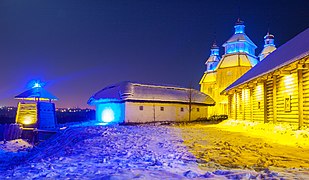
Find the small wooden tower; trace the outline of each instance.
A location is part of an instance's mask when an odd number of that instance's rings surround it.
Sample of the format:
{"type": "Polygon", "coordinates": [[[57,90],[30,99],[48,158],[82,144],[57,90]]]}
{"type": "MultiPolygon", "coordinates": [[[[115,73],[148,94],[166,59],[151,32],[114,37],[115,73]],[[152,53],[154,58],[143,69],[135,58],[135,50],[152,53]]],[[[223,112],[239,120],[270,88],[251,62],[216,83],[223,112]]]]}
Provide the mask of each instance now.
{"type": "Polygon", "coordinates": [[[22,100],[18,103],[18,107],[16,117],[16,123],[21,124],[24,129],[28,129],[51,130],[56,128],[56,123],[55,104],[51,102],[54,100],[58,100],[58,98],[53,95],[45,90],[39,83],[35,83],[32,88],[16,96],[15,95],[15,99],[22,100]]]}

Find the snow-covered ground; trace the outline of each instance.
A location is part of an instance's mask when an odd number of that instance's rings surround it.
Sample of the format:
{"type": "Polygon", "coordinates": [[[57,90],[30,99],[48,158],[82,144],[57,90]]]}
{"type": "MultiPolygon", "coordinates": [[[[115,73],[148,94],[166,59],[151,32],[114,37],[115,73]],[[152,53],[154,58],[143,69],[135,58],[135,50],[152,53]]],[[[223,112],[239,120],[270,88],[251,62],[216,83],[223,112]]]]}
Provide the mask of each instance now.
{"type": "MultiPolygon", "coordinates": [[[[120,126],[116,125],[104,126],[92,123],[72,124],[68,128],[64,128],[56,135],[50,139],[31,149],[25,142],[20,141],[18,150],[0,146],[0,179],[40,179],[44,178],[57,179],[181,179],[194,178],[201,179],[205,178],[214,179],[261,179],[300,178],[309,178],[307,169],[298,167],[293,169],[292,167],[270,167],[264,163],[254,163],[255,153],[259,156],[265,156],[266,162],[272,154],[265,151],[258,152],[261,148],[277,148],[276,144],[272,142],[265,143],[252,136],[246,136],[240,132],[233,132],[225,129],[228,124],[212,125],[200,124],[165,126],[142,125],[138,126],[120,126]]],[[[300,147],[286,146],[291,150],[301,152],[300,147]]],[[[240,123],[231,121],[226,123],[234,123],[234,127],[245,127],[240,123]]],[[[308,157],[304,157],[303,166],[309,167],[308,157]]],[[[295,161],[294,156],[288,156],[285,160],[295,161]]],[[[304,147],[304,153],[309,153],[304,147]]]]}

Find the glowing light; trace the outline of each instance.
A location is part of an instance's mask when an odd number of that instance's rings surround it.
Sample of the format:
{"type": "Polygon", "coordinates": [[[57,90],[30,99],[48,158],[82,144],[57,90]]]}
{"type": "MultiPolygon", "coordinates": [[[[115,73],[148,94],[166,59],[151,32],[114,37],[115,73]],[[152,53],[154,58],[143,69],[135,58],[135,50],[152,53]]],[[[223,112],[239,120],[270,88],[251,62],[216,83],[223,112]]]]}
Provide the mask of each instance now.
{"type": "Polygon", "coordinates": [[[42,86],[38,83],[35,83],[33,87],[31,88],[37,88],[42,86]]]}
{"type": "Polygon", "coordinates": [[[257,84],[256,91],[256,100],[258,101],[262,101],[263,97],[263,86],[264,85],[260,84],[258,86],[257,84]]]}
{"type": "Polygon", "coordinates": [[[26,125],[33,124],[33,120],[31,116],[25,116],[23,121],[21,122],[26,125]]]}
{"type": "Polygon", "coordinates": [[[46,84],[44,83],[39,80],[31,80],[27,85],[28,88],[37,88],[42,87],[46,84]]]}
{"type": "Polygon", "coordinates": [[[115,118],[114,112],[111,108],[107,108],[103,110],[101,116],[101,118],[103,121],[109,123],[107,122],[112,122],[115,118]]]}
{"type": "Polygon", "coordinates": [[[292,94],[294,90],[293,86],[295,82],[295,78],[291,75],[285,75],[284,78],[284,83],[285,91],[287,95],[292,95],[292,94]]]}
{"type": "Polygon", "coordinates": [[[110,123],[122,123],[124,120],[124,115],[125,111],[124,107],[124,103],[100,103],[96,104],[96,117],[97,121],[101,122],[110,123]]]}

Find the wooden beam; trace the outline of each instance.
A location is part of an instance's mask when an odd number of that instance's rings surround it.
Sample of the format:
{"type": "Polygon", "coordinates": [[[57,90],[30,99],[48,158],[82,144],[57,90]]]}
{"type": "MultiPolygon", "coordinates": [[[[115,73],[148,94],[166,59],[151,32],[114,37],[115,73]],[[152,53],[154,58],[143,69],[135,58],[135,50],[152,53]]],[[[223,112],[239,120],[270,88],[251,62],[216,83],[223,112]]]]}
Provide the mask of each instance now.
{"type": "Polygon", "coordinates": [[[273,123],[277,123],[277,99],[276,94],[277,96],[276,92],[277,94],[277,77],[275,74],[273,77],[273,94],[272,92],[273,98],[273,123]]]}
{"type": "Polygon", "coordinates": [[[253,121],[253,88],[250,88],[250,109],[251,115],[250,113],[251,117],[251,121],[253,121]]]}
{"type": "Polygon", "coordinates": [[[299,124],[299,128],[303,126],[303,72],[300,68],[298,71],[298,108],[299,124]]]}
{"type": "Polygon", "coordinates": [[[235,115],[234,119],[236,120],[237,118],[237,92],[236,90],[234,95],[235,97],[235,113],[234,111],[235,115]]]}
{"type": "Polygon", "coordinates": [[[267,123],[268,122],[267,115],[267,94],[266,81],[263,81],[263,100],[264,108],[263,106],[264,111],[263,115],[264,113],[264,123],[267,123]]]}
{"type": "Polygon", "coordinates": [[[242,119],[245,120],[245,103],[246,93],[244,92],[246,92],[244,88],[242,91],[242,109],[243,115],[242,119]]]}

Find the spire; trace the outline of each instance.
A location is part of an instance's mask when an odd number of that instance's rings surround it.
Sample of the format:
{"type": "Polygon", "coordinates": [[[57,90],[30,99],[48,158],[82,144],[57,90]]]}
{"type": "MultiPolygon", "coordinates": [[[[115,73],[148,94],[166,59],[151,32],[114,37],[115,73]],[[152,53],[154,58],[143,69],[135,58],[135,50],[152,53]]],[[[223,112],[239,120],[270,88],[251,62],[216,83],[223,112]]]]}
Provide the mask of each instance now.
{"type": "Polygon", "coordinates": [[[210,49],[210,55],[208,59],[207,59],[205,63],[206,67],[206,71],[209,72],[215,71],[216,68],[220,60],[219,53],[219,47],[217,45],[215,40],[214,40],[212,45],[210,49]]]}
{"type": "Polygon", "coordinates": [[[269,31],[268,31],[266,35],[264,37],[264,47],[262,51],[259,56],[260,61],[262,60],[271,53],[275,50],[276,50],[276,47],[274,43],[274,35],[270,34],[269,31]]]}
{"type": "Polygon", "coordinates": [[[235,29],[235,34],[238,34],[245,33],[245,28],[244,21],[242,21],[239,17],[236,22],[234,27],[235,29]]]}
{"type": "Polygon", "coordinates": [[[210,56],[219,56],[219,48],[216,43],[216,41],[215,39],[212,45],[210,50],[211,50],[210,56]]]}
{"type": "Polygon", "coordinates": [[[270,34],[269,31],[268,31],[266,35],[264,37],[264,43],[265,41],[264,47],[269,46],[275,46],[274,41],[274,35],[270,34]]]}

